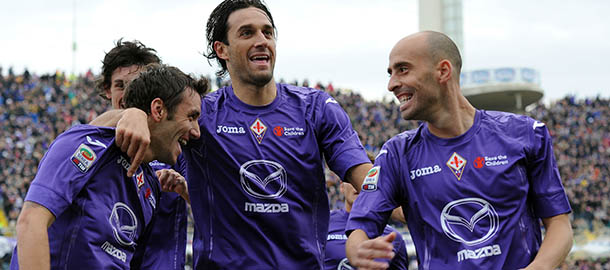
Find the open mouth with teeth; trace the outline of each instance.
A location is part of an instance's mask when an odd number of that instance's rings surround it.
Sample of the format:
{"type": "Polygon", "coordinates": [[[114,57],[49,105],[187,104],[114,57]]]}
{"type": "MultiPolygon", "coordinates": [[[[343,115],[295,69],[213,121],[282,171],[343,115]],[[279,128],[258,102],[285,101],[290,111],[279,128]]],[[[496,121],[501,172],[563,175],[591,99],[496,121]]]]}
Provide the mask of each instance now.
{"type": "Polygon", "coordinates": [[[188,142],[186,139],[180,138],[179,137],[178,142],[181,144],[179,145],[186,146],[188,142]]]}
{"type": "Polygon", "coordinates": [[[251,56],[249,59],[256,64],[266,64],[269,62],[270,58],[268,55],[253,55],[255,56],[251,56]]]}
{"type": "Polygon", "coordinates": [[[400,94],[398,97],[400,103],[405,103],[410,100],[412,99],[413,95],[412,93],[402,93],[404,94],[400,94]]]}

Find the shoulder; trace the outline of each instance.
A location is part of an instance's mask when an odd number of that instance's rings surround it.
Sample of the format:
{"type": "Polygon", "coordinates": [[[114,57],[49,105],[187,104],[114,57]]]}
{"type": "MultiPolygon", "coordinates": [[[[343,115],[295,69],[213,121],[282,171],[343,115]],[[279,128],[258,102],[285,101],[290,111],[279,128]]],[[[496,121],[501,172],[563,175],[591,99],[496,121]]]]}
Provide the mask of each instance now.
{"type": "Polygon", "coordinates": [[[528,126],[533,127],[533,125],[536,121],[528,116],[505,112],[495,111],[491,111],[481,110],[481,126],[485,128],[496,129],[507,131],[512,130],[512,132],[518,133],[524,131],[518,129],[528,126]]]}
{"type": "Polygon", "coordinates": [[[288,100],[296,100],[301,101],[307,104],[330,103],[330,102],[337,103],[329,94],[323,91],[317,89],[297,86],[285,84],[278,84],[278,89],[283,92],[288,100]]]}
{"type": "Polygon", "coordinates": [[[56,170],[62,164],[72,163],[81,173],[85,173],[89,171],[114,144],[114,128],[98,127],[87,125],[77,125],[60,134],[52,144],[41,162],[41,169],[56,170]]]}
{"type": "Polygon", "coordinates": [[[383,146],[384,149],[400,149],[407,148],[419,141],[421,137],[421,132],[422,126],[421,124],[418,128],[402,132],[389,139],[383,146]]]}

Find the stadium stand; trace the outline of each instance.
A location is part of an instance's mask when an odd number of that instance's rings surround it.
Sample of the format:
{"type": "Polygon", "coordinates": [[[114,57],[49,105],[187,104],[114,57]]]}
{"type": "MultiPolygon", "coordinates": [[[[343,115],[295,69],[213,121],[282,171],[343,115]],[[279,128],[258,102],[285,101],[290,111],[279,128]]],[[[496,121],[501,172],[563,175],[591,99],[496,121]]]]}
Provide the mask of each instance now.
{"type": "MultiPolygon", "coordinates": [[[[96,95],[94,88],[95,75],[90,71],[81,76],[69,78],[59,71],[54,74],[36,75],[27,71],[16,75],[10,67],[5,75],[0,67],[0,172],[0,196],[0,269],[8,269],[12,248],[15,243],[15,224],[30,182],[36,173],[38,164],[53,139],[60,133],[75,124],[87,123],[106,110],[109,105],[96,95]]],[[[601,97],[582,99],[569,96],[547,105],[540,103],[529,109],[527,113],[534,118],[546,123],[554,139],[555,153],[562,178],[573,209],[572,217],[575,234],[575,246],[569,258],[560,269],[610,269],[610,127],[608,118],[610,114],[610,99],[601,97]]],[[[339,102],[350,116],[354,127],[367,151],[376,154],[387,139],[402,131],[415,128],[419,123],[401,120],[397,105],[392,101],[367,101],[353,91],[335,88],[332,84],[315,83],[315,88],[328,92],[339,102]]],[[[342,208],[342,199],[338,188],[339,178],[328,170],[326,177],[331,209],[342,208]]],[[[406,234],[406,227],[393,223],[406,234]]],[[[216,79],[218,86],[227,83],[216,79]]],[[[411,267],[416,267],[417,263],[413,260],[411,267]]]]}

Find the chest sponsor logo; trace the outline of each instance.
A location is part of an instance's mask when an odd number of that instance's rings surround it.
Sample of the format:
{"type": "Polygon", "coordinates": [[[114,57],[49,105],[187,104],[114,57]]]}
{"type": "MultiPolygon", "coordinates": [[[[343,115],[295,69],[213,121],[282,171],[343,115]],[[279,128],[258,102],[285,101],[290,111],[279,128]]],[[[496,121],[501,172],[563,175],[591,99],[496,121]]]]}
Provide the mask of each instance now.
{"type": "Polygon", "coordinates": [[[467,160],[455,152],[454,152],[449,159],[446,164],[450,169],[456,177],[459,180],[457,181],[461,180],[467,160]]]}
{"type": "Polygon", "coordinates": [[[84,144],[80,144],[80,145],[74,153],[71,158],[71,162],[83,173],[88,171],[91,167],[97,158],[96,153],[88,146],[84,144]]]}
{"type": "Polygon", "coordinates": [[[353,270],[356,269],[352,266],[350,264],[347,258],[345,258],[341,260],[337,267],[337,270],[353,270]]]}
{"type": "Polygon", "coordinates": [[[164,163],[160,162],[156,160],[149,162],[149,166],[154,167],[152,168],[159,167],[168,167],[168,165],[164,163]]]}
{"type": "Polygon", "coordinates": [[[126,253],[121,250],[117,248],[108,242],[106,240],[102,245],[101,247],[102,249],[103,250],[110,255],[120,260],[125,263],[126,261],[127,256],[126,253]]]}
{"type": "MultiPolygon", "coordinates": [[[[240,183],[244,191],[250,196],[259,199],[277,199],[282,197],[287,190],[287,173],[283,166],[277,162],[266,160],[251,160],[240,166],[240,183]]],[[[270,213],[284,213],[289,212],[289,206],[285,203],[263,203],[245,202],[245,206],[244,210],[247,212],[270,213]]]]}
{"type": "Polygon", "coordinates": [[[244,134],[246,133],[244,127],[229,126],[219,125],[217,127],[216,133],[221,134],[219,133],[232,134],[244,134]]]}
{"type": "Polygon", "coordinates": [[[251,134],[252,133],[255,137],[256,139],[259,144],[261,143],[268,128],[267,127],[258,117],[252,124],[250,127],[251,134]]]}
{"type": "Polygon", "coordinates": [[[121,202],[114,203],[114,205],[108,220],[110,224],[113,231],[113,235],[116,241],[123,246],[131,246],[136,245],[134,241],[136,237],[138,226],[138,221],[136,216],[132,209],[127,205],[121,202]]]}
{"type": "Polygon", "coordinates": [[[463,243],[469,246],[479,245],[491,239],[498,232],[499,226],[499,217],[493,206],[488,202],[480,198],[465,198],[450,202],[444,208],[441,213],[440,220],[445,235],[454,241],[463,243]]]}
{"type": "Polygon", "coordinates": [[[347,236],[344,234],[329,234],[327,237],[327,241],[330,240],[347,240],[347,236]]]}
{"type": "Polygon", "coordinates": [[[417,170],[411,170],[410,173],[410,178],[411,180],[415,180],[416,178],[432,174],[438,173],[442,171],[441,167],[439,165],[435,165],[433,166],[426,167],[415,169],[417,170]]]}
{"type": "Polygon", "coordinates": [[[489,167],[505,165],[508,165],[509,163],[508,157],[505,155],[499,154],[501,155],[493,156],[485,156],[481,157],[481,156],[478,157],[474,160],[473,165],[475,168],[479,169],[485,166],[489,167]]]}
{"type": "Polygon", "coordinates": [[[380,166],[374,166],[376,167],[371,168],[367,174],[367,175],[364,180],[361,189],[364,191],[373,191],[377,190],[378,185],[378,181],[380,170],[380,166]]]}
{"type": "Polygon", "coordinates": [[[486,246],[475,250],[465,249],[461,250],[457,253],[458,261],[459,262],[466,260],[473,259],[478,259],[486,257],[494,256],[502,254],[500,246],[496,244],[488,246],[486,246]]]}
{"type": "Polygon", "coordinates": [[[304,136],[305,134],[305,129],[300,127],[287,127],[276,126],[273,130],[274,135],[278,136],[279,137],[286,136],[284,137],[299,136],[304,136]]]}

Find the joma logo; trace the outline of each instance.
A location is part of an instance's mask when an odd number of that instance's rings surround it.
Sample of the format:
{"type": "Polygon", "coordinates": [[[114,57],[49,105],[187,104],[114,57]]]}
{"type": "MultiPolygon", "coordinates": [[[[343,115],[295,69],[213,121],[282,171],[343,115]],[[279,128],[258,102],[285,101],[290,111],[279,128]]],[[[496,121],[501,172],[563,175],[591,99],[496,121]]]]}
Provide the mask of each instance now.
{"type": "Polygon", "coordinates": [[[239,127],[229,126],[218,125],[217,128],[216,132],[219,133],[238,134],[244,134],[246,133],[244,128],[243,127],[239,127]]]}
{"type": "Polygon", "coordinates": [[[439,165],[435,165],[432,167],[433,166],[421,168],[415,170],[411,170],[410,172],[410,176],[411,180],[413,180],[418,177],[423,176],[424,176],[440,172],[442,171],[441,167],[439,165]]]}

